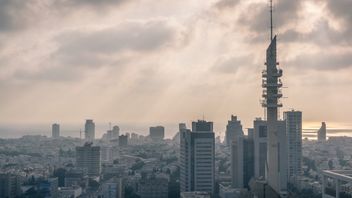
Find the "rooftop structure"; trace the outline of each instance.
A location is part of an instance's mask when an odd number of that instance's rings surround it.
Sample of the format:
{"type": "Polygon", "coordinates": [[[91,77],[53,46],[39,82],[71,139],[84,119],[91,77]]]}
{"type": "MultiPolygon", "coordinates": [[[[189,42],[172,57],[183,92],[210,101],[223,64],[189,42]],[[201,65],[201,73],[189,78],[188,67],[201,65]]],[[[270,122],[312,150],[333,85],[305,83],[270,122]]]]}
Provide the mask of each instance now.
{"type": "Polygon", "coordinates": [[[322,198],[336,198],[345,197],[349,197],[351,196],[346,196],[346,193],[342,191],[342,186],[347,184],[351,184],[352,182],[352,170],[325,170],[323,171],[322,172],[323,179],[322,190],[322,198]]]}

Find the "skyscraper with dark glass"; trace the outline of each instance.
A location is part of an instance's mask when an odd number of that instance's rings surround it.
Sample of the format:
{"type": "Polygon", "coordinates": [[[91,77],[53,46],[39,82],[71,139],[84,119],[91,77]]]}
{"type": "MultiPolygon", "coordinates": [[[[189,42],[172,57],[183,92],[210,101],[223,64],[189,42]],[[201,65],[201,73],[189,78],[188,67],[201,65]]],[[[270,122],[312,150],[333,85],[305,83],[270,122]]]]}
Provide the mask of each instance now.
{"type": "Polygon", "coordinates": [[[181,192],[202,191],[208,192],[213,194],[215,189],[215,139],[213,129],[213,123],[202,120],[196,122],[192,122],[192,131],[184,128],[180,128],[180,188],[181,192]]]}

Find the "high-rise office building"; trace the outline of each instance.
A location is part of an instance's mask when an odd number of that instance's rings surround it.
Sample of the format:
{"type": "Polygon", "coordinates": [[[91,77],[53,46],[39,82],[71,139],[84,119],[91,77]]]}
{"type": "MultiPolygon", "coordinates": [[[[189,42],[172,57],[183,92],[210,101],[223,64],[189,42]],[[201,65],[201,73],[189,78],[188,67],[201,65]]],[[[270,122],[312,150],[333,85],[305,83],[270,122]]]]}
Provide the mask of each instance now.
{"type": "Polygon", "coordinates": [[[254,144],[253,139],[248,137],[249,136],[238,136],[236,137],[235,137],[232,143],[231,150],[231,167],[232,187],[235,188],[249,188],[249,182],[252,177],[254,177],[254,144]]]}
{"type": "Polygon", "coordinates": [[[180,188],[181,192],[204,191],[213,194],[215,187],[215,139],[213,129],[213,123],[202,120],[197,121],[199,122],[192,122],[192,131],[184,128],[180,128],[180,188]]]}
{"type": "Polygon", "coordinates": [[[94,124],[93,120],[89,119],[87,121],[86,119],[85,128],[85,139],[86,141],[90,141],[90,142],[94,140],[95,138],[95,122],[94,124]]]}
{"type": "Polygon", "coordinates": [[[52,124],[52,137],[55,138],[59,138],[60,136],[60,125],[56,123],[52,124]]]}
{"type": "Polygon", "coordinates": [[[152,140],[155,141],[160,141],[164,139],[164,136],[165,130],[163,126],[156,126],[154,127],[150,127],[149,131],[149,135],[152,140]]]}
{"type": "Polygon", "coordinates": [[[286,122],[286,129],[288,148],[288,175],[289,177],[296,176],[301,174],[302,154],[302,112],[293,110],[291,111],[284,112],[284,118],[286,122]]]}
{"type": "Polygon", "coordinates": [[[86,142],[83,146],[76,147],[76,166],[79,168],[87,169],[88,175],[95,176],[100,175],[101,169],[101,156],[100,147],[98,146],[92,146],[92,143],[90,143],[86,142]]]}
{"type": "Polygon", "coordinates": [[[225,136],[226,145],[230,147],[234,138],[237,136],[243,136],[243,131],[241,121],[237,119],[237,116],[231,115],[231,120],[229,120],[227,125],[226,128],[226,132],[225,136]]]}
{"type": "MultiPolygon", "coordinates": [[[[267,181],[268,165],[268,128],[267,126],[268,122],[259,118],[254,121],[254,140],[253,138],[254,146],[254,172],[255,178],[261,178],[261,180],[266,179],[267,181]]],[[[278,180],[280,182],[280,186],[281,190],[277,192],[271,187],[277,195],[280,194],[286,194],[287,186],[287,165],[288,167],[287,160],[288,154],[287,149],[286,122],[281,120],[276,122],[277,131],[279,131],[277,136],[278,140],[278,156],[277,167],[279,171],[278,180]]],[[[269,196],[275,197],[271,193],[269,196]]]]}
{"type": "Polygon", "coordinates": [[[118,139],[119,138],[119,134],[120,130],[119,126],[113,126],[112,133],[112,139],[118,139]]]}
{"type": "Polygon", "coordinates": [[[326,123],[324,122],[323,121],[320,129],[319,129],[317,133],[319,143],[320,142],[325,142],[326,140],[326,123]]]}
{"type": "Polygon", "coordinates": [[[266,121],[259,118],[256,118],[256,120],[254,120],[254,139],[254,174],[256,178],[262,177],[263,179],[265,176],[265,170],[267,158],[267,123],[266,121]]]}
{"type": "Polygon", "coordinates": [[[0,176],[0,197],[14,198],[20,196],[21,192],[21,181],[19,176],[7,173],[1,173],[0,176]]]}
{"type": "Polygon", "coordinates": [[[126,146],[128,145],[128,136],[126,135],[121,135],[120,134],[119,139],[118,143],[119,141],[119,146],[123,146],[121,147],[126,146]]]}

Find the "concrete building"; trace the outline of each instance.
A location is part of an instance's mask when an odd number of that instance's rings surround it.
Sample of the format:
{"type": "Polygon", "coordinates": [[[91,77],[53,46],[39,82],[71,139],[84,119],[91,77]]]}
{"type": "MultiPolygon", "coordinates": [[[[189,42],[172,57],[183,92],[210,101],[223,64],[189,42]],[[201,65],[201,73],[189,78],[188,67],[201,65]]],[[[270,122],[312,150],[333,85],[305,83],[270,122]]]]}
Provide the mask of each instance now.
{"type": "Polygon", "coordinates": [[[283,106],[279,99],[283,96],[281,91],[282,83],[280,78],[282,77],[283,71],[278,68],[277,53],[277,36],[273,34],[272,1],[270,1],[270,19],[271,23],[270,44],[266,51],[266,61],[265,63],[266,67],[262,74],[263,79],[262,83],[263,91],[262,95],[263,99],[262,105],[266,111],[268,139],[267,156],[267,162],[266,177],[269,187],[278,195],[283,196],[287,196],[287,167],[282,166],[285,159],[281,158],[287,154],[285,148],[287,141],[285,131],[285,127],[278,117],[279,108],[283,106]],[[283,180],[286,174],[286,182],[283,180]]]}
{"type": "Polygon", "coordinates": [[[52,137],[55,138],[59,138],[60,136],[60,125],[56,123],[52,124],[52,137]]]}
{"type": "Polygon", "coordinates": [[[284,133],[279,129],[278,122],[278,108],[283,107],[279,100],[282,96],[280,88],[282,87],[282,84],[280,78],[282,75],[282,70],[277,68],[277,61],[276,36],[271,38],[271,43],[267,49],[266,56],[266,69],[262,72],[263,80],[262,86],[264,87],[263,94],[264,99],[262,105],[266,110],[267,123],[268,139],[268,145],[267,171],[266,169],[267,176],[267,180],[270,187],[278,194],[283,194],[287,193],[285,189],[286,189],[280,181],[280,175],[283,171],[279,164],[280,148],[280,144],[283,144],[285,142],[280,142],[280,133],[284,133]]]}
{"type": "Polygon", "coordinates": [[[198,191],[195,191],[191,192],[181,192],[180,197],[183,198],[211,198],[211,194],[207,192],[198,191]]]}
{"type": "Polygon", "coordinates": [[[45,197],[58,198],[59,198],[58,185],[58,178],[48,178],[47,180],[40,182],[38,187],[39,191],[40,191],[45,194],[45,197]]]}
{"type": "Polygon", "coordinates": [[[4,173],[0,174],[0,197],[14,198],[19,196],[21,193],[21,188],[20,190],[21,185],[21,181],[19,176],[7,173],[4,173]]]}
{"type": "Polygon", "coordinates": [[[243,131],[241,121],[237,119],[237,116],[231,115],[231,120],[229,120],[227,125],[226,128],[226,132],[225,137],[226,145],[229,147],[231,147],[233,139],[238,136],[243,136],[243,131]]]}
{"type": "Polygon", "coordinates": [[[252,139],[247,136],[238,136],[233,140],[231,148],[231,166],[232,188],[249,188],[249,182],[252,177],[254,177],[254,144],[253,139],[252,139]]]}
{"type": "Polygon", "coordinates": [[[231,167],[232,187],[235,188],[243,188],[244,184],[243,180],[244,176],[244,172],[243,168],[244,164],[244,160],[243,153],[244,155],[243,148],[244,141],[243,138],[245,137],[241,136],[238,136],[233,139],[231,147],[231,167]]]}
{"type": "Polygon", "coordinates": [[[118,178],[114,177],[116,178],[111,178],[111,179],[107,181],[102,184],[102,198],[124,198],[124,185],[123,180],[122,178],[118,178]]]}
{"type": "Polygon", "coordinates": [[[138,195],[142,198],[167,198],[168,196],[168,180],[164,178],[160,178],[152,177],[150,178],[143,178],[139,181],[138,185],[138,189],[137,191],[138,195]]]}
{"type": "Polygon", "coordinates": [[[198,122],[192,122],[192,131],[187,129],[180,129],[180,191],[183,192],[201,191],[206,192],[213,194],[214,192],[215,186],[215,139],[213,129],[213,122],[207,122],[203,120],[199,120],[198,122]]]}
{"type": "Polygon", "coordinates": [[[119,126],[115,126],[117,125],[113,126],[112,131],[112,139],[114,139],[114,140],[119,138],[120,130],[119,126]]]}
{"type": "Polygon", "coordinates": [[[87,121],[86,119],[85,128],[85,140],[91,142],[95,139],[95,122],[94,124],[93,120],[89,119],[87,121]]]}
{"type": "Polygon", "coordinates": [[[80,186],[87,186],[88,184],[87,169],[85,168],[80,168],[82,169],[75,168],[77,169],[71,169],[69,170],[65,173],[64,184],[65,187],[80,186]]]}
{"type": "Polygon", "coordinates": [[[287,144],[288,142],[288,174],[289,178],[293,176],[297,176],[301,174],[302,172],[302,118],[302,112],[293,110],[291,111],[284,112],[284,119],[286,122],[287,144]]]}
{"type": "Polygon", "coordinates": [[[100,175],[101,169],[101,156],[100,147],[98,146],[92,146],[92,143],[85,143],[85,145],[84,146],[76,147],[76,166],[79,168],[86,169],[89,176],[96,176],[100,175]]]}
{"type": "Polygon", "coordinates": [[[150,138],[154,141],[162,141],[164,138],[165,128],[162,126],[157,126],[153,127],[150,127],[149,130],[149,134],[150,138]]]}
{"type": "Polygon", "coordinates": [[[81,196],[82,192],[82,188],[79,186],[73,186],[71,187],[60,187],[58,190],[58,194],[60,198],[79,198],[77,197],[81,196]]]}
{"type": "Polygon", "coordinates": [[[317,133],[319,143],[320,142],[325,142],[326,140],[326,123],[324,122],[323,121],[320,129],[319,129],[317,133]]]}
{"type": "Polygon", "coordinates": [[[259,118],[258,118],[253,122],[254,128],[254,176],[257,178],[261,177],[264,178],[265,176],[265,171],[267,156],[267,122],[259,118]]]}
{"type": "Polygon", "coordinates": [[[352,196],[348,193],[343,191],[343,187],[342,189],[343,184],[347,184],[352,182],[352,171],[350,170],[336,170],[332,171],[327,170],[323,171],[322,170],[322,175],[323,179],[322,183],[322,198],[334,198],[347,197],[351,197],[352,196]]]}
{"type": "Polygon", "coordinates": [[[110,163],[112,162],[114,157],[113,152],[113,148],[110,146],[102,146],[100,147],[101,153],[101,162],[104,163],[110,163]]]}
{"type": "Polygon", "coordinates": [[[120,135],[119,138],[119,146],[123,147],[128,145],[128,136],[126,135],[120,135]]]}

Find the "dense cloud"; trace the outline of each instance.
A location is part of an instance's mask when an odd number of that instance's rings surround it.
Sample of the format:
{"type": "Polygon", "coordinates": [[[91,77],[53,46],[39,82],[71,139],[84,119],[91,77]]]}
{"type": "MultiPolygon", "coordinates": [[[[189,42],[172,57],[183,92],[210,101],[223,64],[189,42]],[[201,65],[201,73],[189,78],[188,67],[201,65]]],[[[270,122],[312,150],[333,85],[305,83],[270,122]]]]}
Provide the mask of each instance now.
{"type": "MultiPolygon", "coordinates": [[[[246,102],[250,102],[254,106],[260,96],[260,71],[264,68],[265,52],[269,39],[269,6],[266,0],[185,0],[175,1],[163,0],[157,1],[149,0],[0,0],[0,92],[0,107],[4,113],[0,116],[1,120],[9,121],[28,117],[34,120],[64,118],[69,114],[71,119],[81,119],[87,115],[99,119],[141,120],[147,122],[163,119],[169,121],[193,119],[204,111],[208,111],[214,121],[227,119],[227,115],[234,113],[243,116],[244,123],[248,123],[261,112],[259,105],[248,110],[246,102]]],[[[321,0],[317,1],[301,0],[274,0],[274,29],[278,35],[279,57],[285,71],[291,72],[287,79],[308,79],[315,86],[321,82],[321,73],[339,76],[342,82],[347,82],[345,73],[351,72],[352,16],[350,11],[352,0],[321,0]]],[[[290,91],[302,93],[301,98],[310,97],[311,86],[301,86],[304,81],[300,80],[290,87],[290,91]]],[[[345,83],[335,92],[336,97],[346,94],[346,90],[352,90],[351,86],[345,83]]],[[[308,119],[315,120],[323,119],[323,113],[317,112],[308,119]]],[[[299,107],[304,111],[309,111],[309,104],[300,103],[299,107]]],[[[333,77],[323,85],[335,82],[333,77]]],[[[293,100],[291,105],[297,104],[293,100]]],[[[352,112],[352,108],[345,111],[352,112]]]]}
{"type": "Polygon", "coordinates": [[[252,61],[251,57],[249,56],[240,56],[236,57],[220,57],[215,63],[213,69],[214,71],[224,73],[230,74],[231,73],[235,73],[237,72],[239,68],[244,68],[244,67],[252,65],[251,61],[252,61]]]}
{"type": "Polygon", "coordinates": [[[345,54],[337,53],[322,52],[320,53],[313,54],[309,53],[300,55],[293,60],[288,62],[287,65],[289,67],[291,66],[302,69],[324,70],[330,70],[335,71],[347,68],[351,68],[352,66],[352,53],[343,53],[345,54]]]}
{"type": "Polygon", "coordinates": [[[35,4],[37,3],[31,0],[27,1],[15,0],[0,0],[0,32],[13,31],[18,30],[24,28],[31,19],[30,18],[33,14],[30,9],[31,4],[35,4]]]}
{"type": "Polygon", "coordinates": [[[164,21],[149,21],[144,23],[130,22],[120,24],[115,27],[107,28],[100,30],[85,32],[87,31],[79,31],[67,32],[57,37],[56,40],[60,47],[53,55],[64,64],[73,65],[89,65],[98,66],[106,63],[106,60],[111,60],[112,56],[119,56],[117,53],[121,54],[125,52],[133,52],[150,53],[154,51],[173,44],[177,38],[177,30],[170,26],[164,21]]]}
{"type": "MultiPolygon", "coordinates": [[[[253,3],[248,5],[247,9],[242,12],[239,20],[240,24],[244,26],[248,26],[250,31],[260,34],[267,32],[270,26],[270,12],[269,4],[265,1],[261,3],[253,3]]],[[[284,26],[290,25],[289,24],[298,20],[298,11],[301,7],[303,0],[291,1],[293,0],[280,0],[274,5],[274,9],[273,13],[274,17],[273,24],[276,31],[284,26]]]]}
{"type": "Polygon", "coordinates": [[[222,10],[223,9],[230,9],[234,7],[239,4],[240,0],[221,0],[215,3],[215,8],[222,10]]]}

